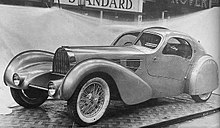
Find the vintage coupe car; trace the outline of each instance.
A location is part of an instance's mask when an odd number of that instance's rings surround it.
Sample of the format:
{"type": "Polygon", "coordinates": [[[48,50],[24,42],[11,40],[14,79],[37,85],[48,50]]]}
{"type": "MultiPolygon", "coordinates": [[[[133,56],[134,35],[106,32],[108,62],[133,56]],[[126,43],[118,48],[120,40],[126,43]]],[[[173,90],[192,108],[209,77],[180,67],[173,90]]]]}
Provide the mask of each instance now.
{"type": "Polygon", "coordinates": [[[38,107],[47,100],[48,96],[58,99],[66,100],[70,113],[78,124],[83,125],[87,125],[92,124],[100,120],[103,116],[109,104],[110,100],[122,100],[125,104],[130,105],[138,104],[154,98],[178,95],[182,93],[187,93],[197,102],[203,102],[209,99],[213,91],[217,88],[219,84],[217,63],[213,59],[201,46],[196,40],[185,34],[162,27],[152,27],[145,29],[127,32],[121,35],[109,46],[87,46],[81,47],[63,46],[57,49],[55,54],[46,51],[36,50],[26,51],[19,54],[13,58],[5,70],[4,79],[5,84],[10,87],[12,96],[19,105],[29,108],[38,107]]]}

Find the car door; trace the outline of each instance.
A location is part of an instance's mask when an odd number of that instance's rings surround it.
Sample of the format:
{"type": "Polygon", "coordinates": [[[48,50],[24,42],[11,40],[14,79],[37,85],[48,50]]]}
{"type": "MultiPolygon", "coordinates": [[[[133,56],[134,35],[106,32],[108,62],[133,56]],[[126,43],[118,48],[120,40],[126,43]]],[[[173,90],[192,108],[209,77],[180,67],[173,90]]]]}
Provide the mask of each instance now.
{"type": "Polygon", "coordinates": [[[164,44],[159,51],[151,55],[151,57],[149,60],[148,58],[147,73],[153,77],[157,77],[159,79],[171,79],[179,81],[184,81],[184,78],[186,75],[191,61],[190,61],[192,57],[192,49],[188,41],[186,39],[176,36],[178,37],[171,37],[166,40],[164,44]]]}

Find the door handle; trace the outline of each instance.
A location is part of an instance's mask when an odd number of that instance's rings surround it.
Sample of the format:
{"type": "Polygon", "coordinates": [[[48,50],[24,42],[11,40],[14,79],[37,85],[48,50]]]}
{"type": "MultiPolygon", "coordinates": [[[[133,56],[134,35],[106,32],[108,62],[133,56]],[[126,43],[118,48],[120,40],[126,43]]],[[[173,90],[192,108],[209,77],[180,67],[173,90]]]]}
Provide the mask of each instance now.
{"type": "Polygon", "coordinates": [[[153,57],[153,61],[156,61],[157,59],[157,57],[153,57]]]}

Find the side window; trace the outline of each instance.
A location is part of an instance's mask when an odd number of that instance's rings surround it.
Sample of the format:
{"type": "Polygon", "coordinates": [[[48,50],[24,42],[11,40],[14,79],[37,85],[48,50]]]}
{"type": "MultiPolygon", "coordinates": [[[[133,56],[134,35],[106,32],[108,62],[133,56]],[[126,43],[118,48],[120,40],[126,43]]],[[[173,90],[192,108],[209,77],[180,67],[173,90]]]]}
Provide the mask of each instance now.
{"type": "Polygon", "coordinates": [[[162,53],[164,54],[175,55],[180,56],[184,58],[190,59],[192,56],[192,49],[190,45],[185,39],[173,37],[174,38],[170,38],[167,43],[167,44],[163,50],[162,53]]]}
{"type": "Polygon", "coordinates": [[[116,41],[114,45],[117,46],[132,45],[133,45],[132,42],[133,44],[139,34],[139,32],[134,32],[136,33],[128,33],[123,35],[116,41]]]}
{"type": "Polygon", "coordinates": [[[139,44],[142,44],[140,45],[151,49],[155,49],[159,44],[161,40],[161,37],[157,35],[149,33],[143,33],[143,34],[138,41],[139,44]]]}

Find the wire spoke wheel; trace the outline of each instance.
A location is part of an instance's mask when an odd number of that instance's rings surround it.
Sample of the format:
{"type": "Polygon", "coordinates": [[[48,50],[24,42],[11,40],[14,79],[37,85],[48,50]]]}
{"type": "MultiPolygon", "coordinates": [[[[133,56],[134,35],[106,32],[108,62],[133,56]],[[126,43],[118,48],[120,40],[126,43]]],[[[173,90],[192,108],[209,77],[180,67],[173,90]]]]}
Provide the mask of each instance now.
{"type": "Polygon", "coordinates": [[[81,120],[82,120],[87,123],[92,123],[98,121],[103,115],[109,103],[110,97],[110,93],[108,85],[104,80],[98,77],[91,79],[87,82],[84,84],[79,93],[77,100],[77,112],[81,120]]]}
{"type": "Polygon", "coordinates": [[[79,109],[83,116],[90,118],[95,116],[98,112],[99,113],[102,108],[104,104],[105,96],[105,91],[103,89],[101,84],[97,82],[94,82],[88,85],[83,88],[82,89],[80,93],[79,98],[78,105],[79,103],[79,109]]]}
{"type": "Polygon", "coordinates": [[[76,122],[82,126],[85,126],[90,124],[95,123],[100,120],[103,116],[109,104],[110,100],[110,90],[108,85],[106,81],[103,79],[99,77],[93,77],[91,78],[86,80],[78,87],[73,95],[72,100],[71,99],[68,103],[68,106],[76,122]]]}

